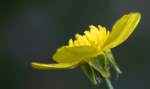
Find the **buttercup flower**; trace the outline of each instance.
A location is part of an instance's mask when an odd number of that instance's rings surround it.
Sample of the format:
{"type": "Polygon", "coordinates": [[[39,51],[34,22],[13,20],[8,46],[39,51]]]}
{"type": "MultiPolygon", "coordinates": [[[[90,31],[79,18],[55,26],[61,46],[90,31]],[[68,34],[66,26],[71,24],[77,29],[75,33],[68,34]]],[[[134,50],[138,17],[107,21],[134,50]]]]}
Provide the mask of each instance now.
{"type": "Polygon", "coordinates": [[[106,29],[106,28],[100,25],[96,26],[91,25],[90,27],[89,25],[90,30],[85,31],[83,35],[77,34],[75,35],[75,39],[69,39],[68,44],[63,46],[56,51],[56,53],[54,53],[53,58],[57,63],[55,64],[45,64],[36,62],[32,62],[32,67],[38,69],[46,70],[51,69],[72,69],[77,67],[80,66],[81,68],[87,76],[94,84],[98,84],[97,76],[98,74],[101,78],[108,79],[111,75],[110,70],[109,72],[110,67],[113,67],[119,75],[120,74],[122,73],[118,66],[117,65],[112,54],[111,49],[116,47],[125,41],[131,34],[134,30],[138,24],[141,18],[141,14],[137,12],[133,12],[135,13],[130,13],[121,17],[113,26],[111,32],[107,30],[106,29]]]}

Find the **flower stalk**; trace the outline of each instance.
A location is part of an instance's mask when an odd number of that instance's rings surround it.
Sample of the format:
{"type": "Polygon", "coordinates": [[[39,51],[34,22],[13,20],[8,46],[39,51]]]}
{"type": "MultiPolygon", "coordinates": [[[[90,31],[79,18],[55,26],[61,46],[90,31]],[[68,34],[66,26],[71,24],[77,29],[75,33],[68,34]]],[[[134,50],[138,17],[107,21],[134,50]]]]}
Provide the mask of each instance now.
{"type": "Polygon", "coordinates": [[[103,80],[105,89],[114,89],[110,80],[109,79],[105,79],[103,80]]]}

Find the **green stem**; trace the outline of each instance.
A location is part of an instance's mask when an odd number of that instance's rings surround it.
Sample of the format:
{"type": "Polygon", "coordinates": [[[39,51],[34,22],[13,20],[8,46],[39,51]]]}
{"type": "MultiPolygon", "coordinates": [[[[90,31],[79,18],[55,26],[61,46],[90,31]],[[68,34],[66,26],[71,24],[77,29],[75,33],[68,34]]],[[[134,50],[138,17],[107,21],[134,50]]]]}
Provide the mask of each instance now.
{"type": "Polygon", "coordinates": [[[114,89],[112,85],[110,80],[108,79],[104,79],[104,87],[107,89],[114,89]]]}

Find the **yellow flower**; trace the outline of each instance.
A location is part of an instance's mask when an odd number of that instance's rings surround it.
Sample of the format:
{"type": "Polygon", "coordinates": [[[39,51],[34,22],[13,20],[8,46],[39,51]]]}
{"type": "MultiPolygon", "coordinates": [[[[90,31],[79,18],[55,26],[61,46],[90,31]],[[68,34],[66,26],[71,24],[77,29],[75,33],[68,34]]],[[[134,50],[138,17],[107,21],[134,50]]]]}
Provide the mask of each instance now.
{"type": "Polygon", "coordinates": [[[64,47],[59,48],[53,56],[53,59],[58,63],[54,64],[46,64],[34,62],[32,62],[32,67],[36,68],[37,69],[63,69],[65,68],[72,69],[78,66],[80,66],[89,78],[94,84],[98,84],[94,75],[95,72],[93,71],[98,71],[103,78],[108,78],[110,77],[110,73],[109,68],[111,66],[120,74],[121,72],[115,61],[111,52],[111,49],[119,45],[127,39],[131,34],[134,30],[138,24],[141,18],[141,14],[137,12],[133,12],[135,13],[130,13],[121,17],[114,25],[112,28],[112,31],[110,32],[104,27],[100,25],[98,25],[98,27],[91,25],[89,31],[85,31],[84,34],[85,35],[76,34],[75,36],[75,40],[71,39],[68,41],[68,45],[62,46],[64,47]]]}

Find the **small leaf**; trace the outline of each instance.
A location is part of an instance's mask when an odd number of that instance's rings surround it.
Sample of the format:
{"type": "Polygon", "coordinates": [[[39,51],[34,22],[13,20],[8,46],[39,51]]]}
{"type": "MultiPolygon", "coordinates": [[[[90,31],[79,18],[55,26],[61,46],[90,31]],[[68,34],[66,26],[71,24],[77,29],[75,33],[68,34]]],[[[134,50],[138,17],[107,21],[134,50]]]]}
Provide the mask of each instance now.
{"type": "Polygon", "coordinates": [[[110,49],[108,50],[107,50],[105,54],[107,58],[110,62],[111,63],[113,68],[117,71],[118,74],[121,74],[122,72],[116,62],[114,58],[110,49]]]}
{"type": "Polygon", "coordinates": [[[94,58],[89,61],[88,62],[89,65],[91,66],[97,71],[105,78],[106,78],[110,77],[110,73],[108,69],[109,68],[105,68],[105,61],[106,63],[105,59],[106,60],[104,55],[98,55],[98,56],[94,58]]]}
{"type": "Polygon", "coordinates": [[[98,83],[96,77],[96,75],[94,69],[87,64],[83,64],[82,66],[81,64],[81,68],[90,81],[95,85],[99,84],[98,83]]]}

